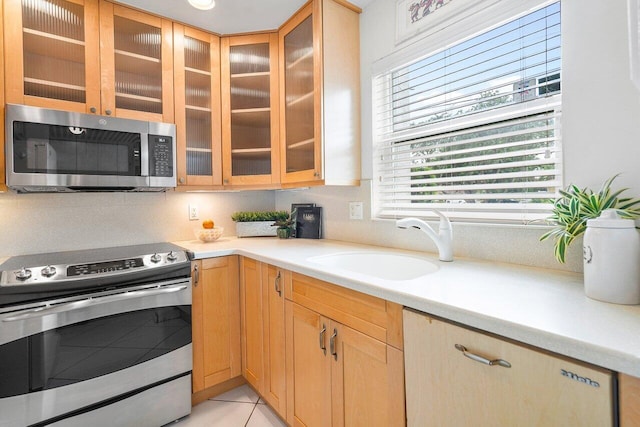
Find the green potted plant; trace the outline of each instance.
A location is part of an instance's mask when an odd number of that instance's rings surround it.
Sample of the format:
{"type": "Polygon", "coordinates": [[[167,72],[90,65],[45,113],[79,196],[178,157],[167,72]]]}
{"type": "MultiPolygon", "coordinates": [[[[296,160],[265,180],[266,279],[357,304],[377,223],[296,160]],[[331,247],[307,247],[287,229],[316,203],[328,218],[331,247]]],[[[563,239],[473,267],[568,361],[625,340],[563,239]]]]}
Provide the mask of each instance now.
{"type": "Polygon", "coordinates": [[[274,221],[281,221],[286,220],[289,216],[288,212],[284,211],[242,211],[240,212],[235,212],[231,217],[234,222],[236,222],[236,233],[237,237],[248,237],[271,236],[277,236],[276,228],[274,228],[274,221]]]}
{"type": "Polygon", "coordinates": [[[582,188],[572,185],[560,191],[560,197],[555,201],[551,216],[547,218],[547,222],[554,224],[554,228],[540,237],[541,241],[551,238],[555,238],[554,255],[558,262],[564,263],[566,250],[572,242],[586,230],[587,220],[598,217],[606,209],[615,209],[621,217],[634,219],[640,217],[640,210],[637,206],[640,202],[639,198],[621,198],[620,196],[627,188],[614,191],[611,188],[611,184],[618,175],[616,175],[605,181],[600,190],[596,193],[587,188],[582,188]]]}
{"type": "Polygon", "coordinates": [[[276,232],[278,237],[282,239],[287,239],[291,237],[293,225],[294,225],[294,220],[290,214],[287,218],[283,219],[276,220],[272,225],[277,227],[276,232]]]}

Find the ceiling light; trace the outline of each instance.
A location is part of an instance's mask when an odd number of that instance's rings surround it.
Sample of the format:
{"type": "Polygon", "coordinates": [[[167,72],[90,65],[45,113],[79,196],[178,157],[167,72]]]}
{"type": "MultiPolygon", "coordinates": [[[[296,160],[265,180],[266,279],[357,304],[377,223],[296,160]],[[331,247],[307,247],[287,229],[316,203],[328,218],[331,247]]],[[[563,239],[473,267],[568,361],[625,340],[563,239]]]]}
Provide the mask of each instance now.
{"type": "Polygon", "coordinates": [[[215,7],[215,0],[188,0],[189,3],[194,7],[201,10],[209,10],[215,7]]]}

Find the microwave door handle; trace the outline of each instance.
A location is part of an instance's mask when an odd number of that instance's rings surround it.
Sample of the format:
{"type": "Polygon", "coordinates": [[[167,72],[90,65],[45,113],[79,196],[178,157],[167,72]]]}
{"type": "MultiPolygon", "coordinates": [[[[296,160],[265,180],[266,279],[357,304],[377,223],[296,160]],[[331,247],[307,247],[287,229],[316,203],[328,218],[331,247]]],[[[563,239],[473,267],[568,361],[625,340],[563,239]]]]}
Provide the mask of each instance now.
{"type": "Polygon", "coordinates": [[[40,307],[35,309],[29,309],[15,313],[11,316],[3,319],[2,322],[10,322],[24,320],[32,318],[42,317],[51,314],[78,309],[105,303],[168,293],[181,291],[187,289],[187,285],[179,285],[177,286],[171,286],[134,291],[128,291],[114,295],[110,295],[93,298],[88,298],[76,301],[69,302],[51,306],[40,307]]]}
{"type": "Polygon", "coordinates": [[[149,156],[150,156],[149,151],[150,138],[148,133],[141,133],[141,155],[140,159],[141,163],[141,177],[147,177],[150,175],[149,166],[150,161],[149,156]]]}

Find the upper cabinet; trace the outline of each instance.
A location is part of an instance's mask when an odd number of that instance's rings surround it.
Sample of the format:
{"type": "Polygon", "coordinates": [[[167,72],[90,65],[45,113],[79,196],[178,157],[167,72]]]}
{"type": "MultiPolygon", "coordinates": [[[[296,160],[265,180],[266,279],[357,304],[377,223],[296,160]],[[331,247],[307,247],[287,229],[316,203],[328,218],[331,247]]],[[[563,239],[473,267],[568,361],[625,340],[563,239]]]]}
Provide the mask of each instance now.
{"type": "Polygon", "coordinates": [[[100,48],[99,31],[99,0],[4,0],[5,15],[10,25],[5,25],[6,58],[10,59],[6,64],[6,99],[8,103],[22,104],[86,113],[101,113],[100,90],[100,58],[98,54],[100,48]]]}
{"type": "Polygon", "coordinates": [[[171,21],[152,16],[103,1],[93,0],[5,0],[5,15],[12,24],[5,27],[7,64],[5,85],[7,102],[73,111],[168,122],[173,122],[173,66],[171,21]]]}
{"type": "Polygon", "coordinates": [[[220,42],[219,37],[178,24],[174,24],[175,99],[175,114],[178,148],[177,168],[178,172],[178,186],[186,189],[207,187],[211,188],[222,184],[220,92],[220,42]]]}
{"type": "Polygon", "coordinates": [[[358,185],[360,177],[360,124],[359,9],[343,0],[311,0],[276,32],[227,37],[223,38],[104,0],[4,0],[4,24],[5,102],[69,111],[177,124],[177,186],[183,190],[211,190],[245,188],[285,188],[314,185],[358,185]]]}
{"type": "Polygon", "coordinates": [[[274,33],[231,37],[223,38],[221,44],[222,103],[223,125],[222,129],[223,151],[223,184],[228,185],[244,185],[277,184],[279,180],[279,154],[278,73],[278,36],[274,33]]]}
{"type": "Polygon", "coordinates": [[[124,117],[174,123],[173,88],[173,50],[172,21],[102,1],[100,5],[100,28],[101,42],[102,108],[104,114],[114,114],[118,117],[124,117]]]}
{"type": "Polygon", "coordinates": [[[280,28],[279,34],[280,76],[281,180],[283,186],[308,185],[357,185],[360,178],[360,79],[359,56],[359,9],[346,2],[331,0],[315,0],[309,3],[280,28]]]}

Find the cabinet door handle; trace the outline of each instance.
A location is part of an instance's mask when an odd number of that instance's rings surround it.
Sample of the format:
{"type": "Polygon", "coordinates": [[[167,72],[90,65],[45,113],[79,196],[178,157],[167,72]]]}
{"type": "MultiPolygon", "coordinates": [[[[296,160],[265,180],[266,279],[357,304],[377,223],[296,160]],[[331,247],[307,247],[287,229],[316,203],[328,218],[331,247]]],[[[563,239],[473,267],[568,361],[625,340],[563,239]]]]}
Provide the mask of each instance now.
{"type": "Polygon", "coordinates": [[[325,336],[326,332],[326,326],[325,324],[321,325],[323,326],[319,334],[319,344],[321,351],[322,349],[325,356],[326,354],[325,336]]]}
{"type": "Polygon", "coordinates": [[[338,357],[336,346],[336,339],[338,334],[337,329],[334,328],[333,333],[330,338],[330,352],[333,356],[336,361],[338,357]]]}
{"type": "Polygon", "coordinates": [[[195,265],[194,268],[193,272],[194,282],[194,286],[197,286],[199,282],[199,272],[198,265],[195,265]]]}
{"type": "Polygon", "coordinates": [[[275,290],[281,298],[282,295],[280,282],[281,278],[281,273],[282,272],[278,271],[277,275],[274,281],[274,284],[275,290]]]}
{"type": "Polygon", "coordinates": [[[511,364],[503,359],[495,359],[491,360],[479,355],[469,352],[463,345],[459,344],[455,344],[455,348],[463,353],[464,356],[478,362],[491,366],[501,366],[507,368],[511,368],[511,364]]]}

